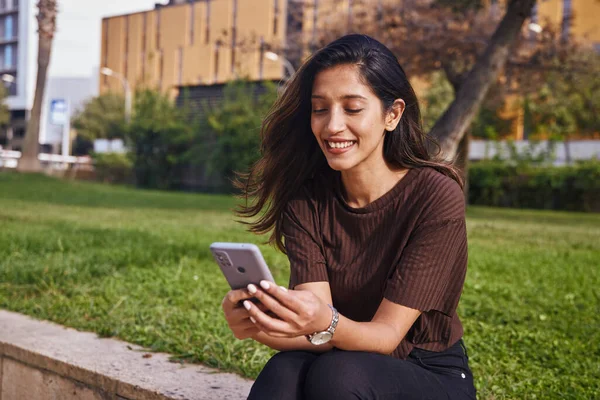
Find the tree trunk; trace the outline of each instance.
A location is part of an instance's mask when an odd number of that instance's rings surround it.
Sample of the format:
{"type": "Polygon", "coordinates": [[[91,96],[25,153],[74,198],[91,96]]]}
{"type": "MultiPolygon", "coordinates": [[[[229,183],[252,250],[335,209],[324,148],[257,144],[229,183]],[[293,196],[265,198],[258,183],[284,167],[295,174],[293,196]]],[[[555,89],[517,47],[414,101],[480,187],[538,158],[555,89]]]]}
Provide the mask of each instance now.
{"type": "Polygon", "coordinates": [[[464,186],[463,190],[465,198],[465,203],[468,204],[469,182],[469,154],[471,134],[468,130],[463,136],[458,145],[457,156],[455,165],[460,171],[462,177],[464,181],[464,186]]]}
{"type": "Polygon", "coordinates": [[[461,83],[459,90],[454,100],[442,116],[436,122],[430,133],[440,144],[443,157],[448,160],[454,159],[457,152],[458,145],[479,109],[489,88],[496,80],[507,60],[513,43],[520,31],[524,22],[530,15],[536,0],[512,0],[509,4],[506,13],[492,37],[486,49],[461,83]]]}
{"type": "Polygon", "coordinates": [[[570,143],[568,135],[567,137],[566,135],[564,139],[565,156],[566,164],[571,166],[572,162],[570,147],[570,143]]]}
{"type": "Polygon", "coordinates": [[[41,171],[41,164],[38,158],[39,148],[39,138],[41,114],[47,77],[47,72],[50,61],[54,30],[55,32],[56,6],[56,0],[47,1],[41,0],[38,4],[39,13],[38,18],[39,35],[38,52],[38,66],[33,107],[31,113],[27,126],[26,133],[24,140],[23,151],[17,167],[17,171],[28,172],[37,172],[41,171]]]}

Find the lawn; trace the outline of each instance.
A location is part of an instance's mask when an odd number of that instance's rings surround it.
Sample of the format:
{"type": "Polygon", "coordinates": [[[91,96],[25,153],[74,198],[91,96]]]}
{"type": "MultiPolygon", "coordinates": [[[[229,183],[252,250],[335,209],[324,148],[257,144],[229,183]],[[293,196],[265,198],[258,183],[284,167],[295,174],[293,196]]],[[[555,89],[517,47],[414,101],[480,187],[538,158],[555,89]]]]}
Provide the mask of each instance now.
{"type": "MultiPolygon", "coordinates": [[[[41,176],[24,176],[0,172],[0,307],[107,336],[113,336],[175,355],[178,359],[203,363],[254,378],[273,351],[251,341],[237,341],[230,334],[220,311],[220,302],[228,288],[207,248],[212,241],[245,241],[259,243],[265,240],[245,232],[229,210],[236,204],[232,197],[146,191],[78,182],[65,182],[41,176]]],[[[591,399],[600,397],[600,215],[574,213],[495,209],[475,207],[468,209],[469,270],[459,310],[480,399],[591,399]]],[[[287,284],[288,260],[269,246],[260,245],[278,283],[287,284]]]]}

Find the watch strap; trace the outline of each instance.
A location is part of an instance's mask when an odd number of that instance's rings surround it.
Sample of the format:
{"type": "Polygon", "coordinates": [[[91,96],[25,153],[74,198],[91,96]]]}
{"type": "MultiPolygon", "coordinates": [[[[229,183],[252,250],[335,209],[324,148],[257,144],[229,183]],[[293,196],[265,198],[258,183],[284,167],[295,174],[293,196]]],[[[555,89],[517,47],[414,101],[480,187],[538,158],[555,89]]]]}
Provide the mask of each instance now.
{"type": "Polygon", "coordinates": [[[318,331],[311,334],[309,334],[305,335],[308,341],[312,343],[312,339],[314,335],[327,332],[329,333],[333,336],[334,333],[337,327],[338,321],[339,323],[339,313],[335,307],[334,307],[330,304],[328,304],[328,305],[332,311],[332,320],[329,327],[324,331],[318,331]]]}

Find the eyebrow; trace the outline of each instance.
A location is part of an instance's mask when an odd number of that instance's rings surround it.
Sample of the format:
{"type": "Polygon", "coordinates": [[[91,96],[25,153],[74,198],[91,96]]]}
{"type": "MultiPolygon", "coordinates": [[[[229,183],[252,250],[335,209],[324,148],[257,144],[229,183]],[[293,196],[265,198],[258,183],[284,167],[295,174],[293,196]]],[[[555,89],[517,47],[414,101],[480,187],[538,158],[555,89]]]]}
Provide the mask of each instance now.
{"type": "MultiPolygon", "coordinates": [[[[358,99],[367,100],[367,98],[363,96],[356,94],[349,94],[341,97],[341,99],[358,99]]],[[[312,95],[311,98],[314,99],[325,99],[325,97],[320,95],[312,95]]]]}

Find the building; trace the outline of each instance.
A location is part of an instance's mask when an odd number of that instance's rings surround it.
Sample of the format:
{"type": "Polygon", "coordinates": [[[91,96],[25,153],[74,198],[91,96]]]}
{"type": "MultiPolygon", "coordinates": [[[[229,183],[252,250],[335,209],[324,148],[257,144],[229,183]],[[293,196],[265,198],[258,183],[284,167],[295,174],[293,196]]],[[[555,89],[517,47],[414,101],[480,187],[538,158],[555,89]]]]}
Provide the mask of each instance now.
{"type": "Polygon", "coordinates": [[[11,117],[10,123],[0,133],[0,145],[10,149],[20,150],[26,127],[26,122],[32,107],[35,87],[37,48],[37,24],[35,16],[35,0],[0,0],[0,76],[8,92],[8,96],[5,102],[10,111],[11,117]]]}
{"type": "MultiPolygon", "coordinates": [[[[207,0],[191,1],[173,0],[165,6],[157,4],[154,10],[125,15],[103,18],[102,24],[101,67],[107,68],[124,77],[133,87],[146,86],[167,92],[180,86],[221,84],[237,77],[254,80],[269,79],[280,79],[282,75],[282,60],[274,61],[264,56],[267,50],[265,43],[275,46],[282,46],[285,41],[285,21],[286,0],[207,0]]],[[[121,82],[113,77],[104,75],[100,79],[100,93],[122,90],[121,82]]]]}
{"type": "MultiPolygon", "coordinates": [[[[21,151],[26,130],[26,126],[33,105],[37,72],[37,56],[38,40],[36,15],[37,11],[36,0],[0,0],[0,76],[8,94],[5,102],[10,111],[10,121],[7,126],[0,128],[0,146],[9,150],[21,151]]],[[[71,112],[81,106],[86,99],[97,94],[98,88],[96,76],[84,78],[56,77],[48,77],[42,111],[39,137],[43,152],[52,153],[61,153],[63,127],[52,124],[49,113],[51,100],[62,99],[68,103],[71,112]]]]}

